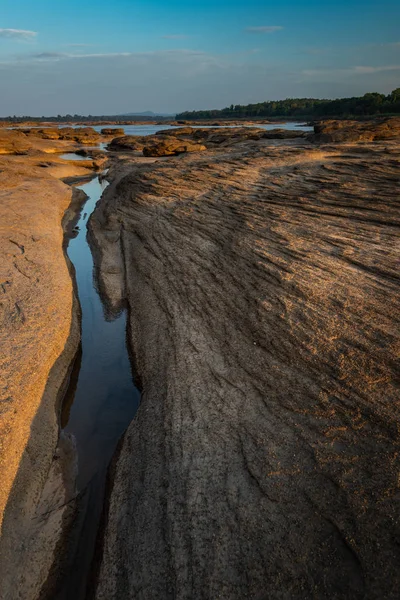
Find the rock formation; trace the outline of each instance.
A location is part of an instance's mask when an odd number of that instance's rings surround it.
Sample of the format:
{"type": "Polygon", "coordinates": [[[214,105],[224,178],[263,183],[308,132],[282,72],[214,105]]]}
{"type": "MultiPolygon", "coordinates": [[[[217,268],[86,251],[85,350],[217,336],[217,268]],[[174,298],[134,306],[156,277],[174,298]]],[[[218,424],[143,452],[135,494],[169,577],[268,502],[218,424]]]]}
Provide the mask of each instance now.
{"type": "MultiPolygon", "coordinates": [[[[75,454],[73,442],[66,436],[59,437],[59,412],[70,368],[80,341],[78,305],[73,290],[73,282],[63,250],[63,226],[67,227],[82,202],[82,196],[60,181],[56,177],[91,172],[81,166],[75,167],[56,157],[47,165],[39,156],[0,156],[0,380],[0,455],[1,475],[0,498],[0,597],[4,600],[35,600],[40,597],[51,597],[52,580],[62,566],[62,543],[74,516],[74,496],[75,454]]],[[[13,132],[7,139],[26,142],[25,135],[13,132]]]]}
{"type": "Polygon", "coordinates": [[[142,151],[144,144],[146,140],[141,136],[126,135],[112,139],[108,146],[109,150],[127,150],[142,151]]]}
{"type": "Polygon", "coordinates": [[[185,153],[200,152],[207,149],[204,145],[170,136],[162,136],[162,138],[158,140],[154,139],[154,138],[143,147],[143,155],[149,157],[170,156],[185,153]]]}
{"type": "Polygon", "coordinates": [[[25,135],[21,131],[12,130],[0,129],[0,154],[12,154],[16,155],[21,154],[27,154],[32,147],[32,145],[25,135]]]}
{"type": "Polygon", "coordinates": [[[101,130],[101,134],[105,136],[114,136],[118,135],[119,136],[123,136],[124,134],[124,129],[122,128],[104,128],[102,129],[101,130]]]}
{"type": "Polygon", "coordinates": [[[109,149],[119,151],[131,150],[144,153],[145,156],[169,156],[180,153],[200,151],[207,148],[228,147],[239,143],[264,139],[292,139],[305,137],[305,133],[301,131],[278,129],[267,131],[263,129],[253,127],[223,128],[197,128],[186,127],[159,131],[154,136],[142,136],[128,135],[115,138],[109,143],[109,149]]]}
{"type": "Polygon", "coordinates": [[[60,140],[73,141],[82,144],[90,145],[94,144],[95,145],[99,143],[101,137],[100,134],[90,127],[82,127],[78,128],[68,127],[62,127],[58,128],[31,128],[22,130],[25,135],[50,140],[60,140]]]}
{"type": "MultiPolygon", "coordinates": [[[[92,591],[97,600],[199,599],[344,600],[397,600],[400,578],[398,475],[400,466],[399,401],[400,295],[398,266],[400,255],[399,164],[398,119],[362,123],[317,124],[315,133],[302,140],[300,131],[249,129],[195,129],[146,137],[122,136],[111,141],[109,176],[111,183],[90,221],[90,237],[98,273],[98,285],[111,315],[126,304],[129,312],[128,338],[144,397],[138,413],[125,435],[112,465],[92,591]]],[[[0,490],[0,598],[53,599],[75,513],[73,476],[75,467],[73,442],[59,433],[58,415],[64,387],[79,340],[78,308],[63,251],[61,220],[68,231],[82,199],[58,179],[88,175],[105,160],[68,162],[55,155],[99,135],[67,127],[60,140],[51,133],[0,131],[0,301],[1,320],[0,458],[2,479],[0,490]]]]}
{"type": "Polygon", "coordinates": [[[130,314],[129,336],[143,390],[142,405],[124,438],[113,468],[96,593],[97,600],[128,598],[227,599],[396,599],[400,583],[398,475],[400,465],[398,352],[399,348],[399,146],[395,145],[313,147],[303,142],[258,140],[218,150],[145,165],[128,162],[111,170],[112,183],[90,222],[95,243],[99,277],[111,307],[126,299],[130,314]]]}
{"type": "Polygon", "coordinates": [[[369,142],[396,139],[400,137],[400,117],[390,117],[392,118],[377,119],[370,121],[361,122],[344,120],[340,121],[336,120],[329,120],[318,123],[314,126],[315,136],[313,137],[314,141],[326,143],[327,142],[353,142],[362,141],[369,142]]]}

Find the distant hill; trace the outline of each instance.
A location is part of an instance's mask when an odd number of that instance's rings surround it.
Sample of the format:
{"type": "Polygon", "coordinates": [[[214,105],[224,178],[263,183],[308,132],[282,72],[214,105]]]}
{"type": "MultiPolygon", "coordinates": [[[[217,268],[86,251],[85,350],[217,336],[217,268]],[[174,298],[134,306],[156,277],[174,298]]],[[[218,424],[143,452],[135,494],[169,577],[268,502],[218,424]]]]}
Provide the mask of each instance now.
{"type": "Polygon", "coordinates": [[[175,115],[176,114],[160,113],[155,113],[152,111],[145,111],[143,112],[133,112],[125,113],[122,115],[117,115],[118,117],[127,116],[139,116],[158,117],[174,117],[175,115]]]}

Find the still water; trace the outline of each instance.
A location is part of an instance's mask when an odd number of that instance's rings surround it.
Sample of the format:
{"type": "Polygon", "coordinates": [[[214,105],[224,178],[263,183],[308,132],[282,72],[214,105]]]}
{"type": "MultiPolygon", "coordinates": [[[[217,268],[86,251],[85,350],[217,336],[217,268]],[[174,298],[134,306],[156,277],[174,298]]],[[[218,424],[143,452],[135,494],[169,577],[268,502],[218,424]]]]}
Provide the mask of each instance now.
{"type": "Polygon", "coordinates": [[[115,319],[111,321],[106,319],[103,305],[95,286],[93,257],[86,238],[87,228],[87,221],[101,195],[105,185],[96,178],[80,187],[89,197],[83,208],[78,225],[79,231],[77,236],[69,242],[67,250],[70,259],[75,267],[78,292],[82,313],[82,358],[74,396],[67,415],[64,413],[65,430],[75,437],[78,449],[79,463],[78,485],[80,490],[87,484],[98,469],[108,464],[119,438],[135,415],[141,395],[134,385],[132,375],[126,340],[126,312],[124,311],[115,319]]]}
{"type": "MultiPolygon", "coordinates": [[[[96,126],[92,128],[99,132],[104,128],[123,128],[126,135],[137,135],[139,136],[152,135],[161,130],[172,130],[177,128],[176,126],[164,125],[139,125],[118,125],[96,126]]],[[[249,127],[256,127],[267,130],[278,129],[276,128],[285,129],[293,129],[301,131],[313,131],[313,127],[307,125],[302,122],[288,122],[284,123],[280,123],[260,125],[245,125],[249,127]]],[[[214,126],[195,126],[192,128],[210,128],[214,126]]],[[[231,125],[232,128],[240,126],[231,125]]]]}
{"type": "Polygon", "coordinates": [[[80,187],[89,197],[82,209],[76,230],[77,236],[69,241],[67,253],[75,268],[77,286],[82,315],[82,334],[81,353],[77,360],[63,407],[62,428],[75,438],[78,455],[78,469],[77,486],[79,494],[79,515],[77,521],[77,541],[68,580],[58,598],[80,600],[85,598],[86,586],[90,570],[103,501],[107,468],[119,440],[136,413],[140,400],[140,391],[134,386],[127,344],[126,326],[127,318],[125,310],[113,320],[109,320],[97,291],[94,273],[94,265],[91,250],[87,240],[87,222],[106,185],[96,178],[80,187]]]}

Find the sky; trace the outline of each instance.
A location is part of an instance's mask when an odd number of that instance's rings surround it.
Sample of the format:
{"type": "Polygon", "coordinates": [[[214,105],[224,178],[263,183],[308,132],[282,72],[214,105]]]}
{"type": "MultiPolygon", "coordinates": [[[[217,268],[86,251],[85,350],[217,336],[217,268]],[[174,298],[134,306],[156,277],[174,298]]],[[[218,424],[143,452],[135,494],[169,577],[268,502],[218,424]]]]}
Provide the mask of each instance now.
{"type": "Polygon", "coordinates": [[[243,104],[294,97],[334,98],[359,95],[372,91],[387,93],[400,86],[400,1],[394,0],[224,0],[0,0],[0,116],[75,114],[110,115],[151,110],[160,113],[172,113],[188,110],[219,108],[232,104],[243,104]]]}

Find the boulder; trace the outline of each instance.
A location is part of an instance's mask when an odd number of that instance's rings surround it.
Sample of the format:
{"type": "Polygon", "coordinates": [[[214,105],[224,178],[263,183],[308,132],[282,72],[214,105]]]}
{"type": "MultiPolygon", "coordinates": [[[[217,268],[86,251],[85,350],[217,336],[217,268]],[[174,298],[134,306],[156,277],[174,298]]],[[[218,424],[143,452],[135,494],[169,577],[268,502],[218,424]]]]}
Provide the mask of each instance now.
{"type": "Polygon", "coordinates": [[[172,130],[162,130],[157,132],[156,135],[162,136],[167,135],[165,136],[170,136],[171,134],[174,136],[184,136],[191,135],[193,134],[195,130],[191,127],[182,127],[172,130]]]}
{"type": "Polygon", "coordinates": [[[123,128],[105,128],[101,129],[101,134],[105,136],[116,136],[116,135],[120,136],[124,136],[125,132],[123,128]]]}
{"type": "Polygon", "coordinates": [[[391,117],[363,122],[347,120],[328,120],[319,122],[314,125],[314,135],[310,136],[312,141],[325,143],[336,142],[353,142],[362,141],[367,142],[396,139],[400,137],[400,117],[391,117]]]}
{"type": "Polygon", "coordinates": [[[42,139],[53,140],[59,140],[59,132],[58,128],[29,128],[31,129],[23,130],[26,135],[31,135],[42,139]]]}
{"type": "Polygon", "coordinates": [[[125,136],[117,137],[110,142],[108,146],[109,150],[131,150],[142,151],[144,145],[142,136],[126,135],[125,136]]]}
{"type": "Polygon", "coordinates": [[[32,145],[29,141],[24,133],[20,131],[3,129],[0,132],[0,154],[11,154],[15,155],[22,154],[27,154],[32,147],[32,145]]]}
{"type": "Polygon", "coordinates": [[[75,151],[76,154],[83,157],[94,158],[98,159],[105,158],[106,154],[102,151],[98,149],[92,149],[82,148],[75,151]]]}
{"type": "Polygon", "coordinates": [[[265,131],[265,133],[261,136],[265,139],[292,139],[296,138],[305,137],[305,132],[298,130],[289,130],[278,128],[271,130],[265,131]]]}
{"type": "Polygon", "coordinates": [[[163,136],[163,139],[159,140],[151,140],[149,144],[144,146],[143,151],[144,156],[153,157],[177,155],[181,153],[205,151],[207,148],[203,145],[186,140],[182,140],[172,137],[163,136]]]}
{"type": "Polygon", "coordinates": [[[60,139],[69,140],[73,140],[79,143],[84,144],[90,145],[99,143],[100,138],[100,134],[91,127],[74,128],[64,128],[70,131],[64,133],[62,128],[60,131],[60,139]]]}

